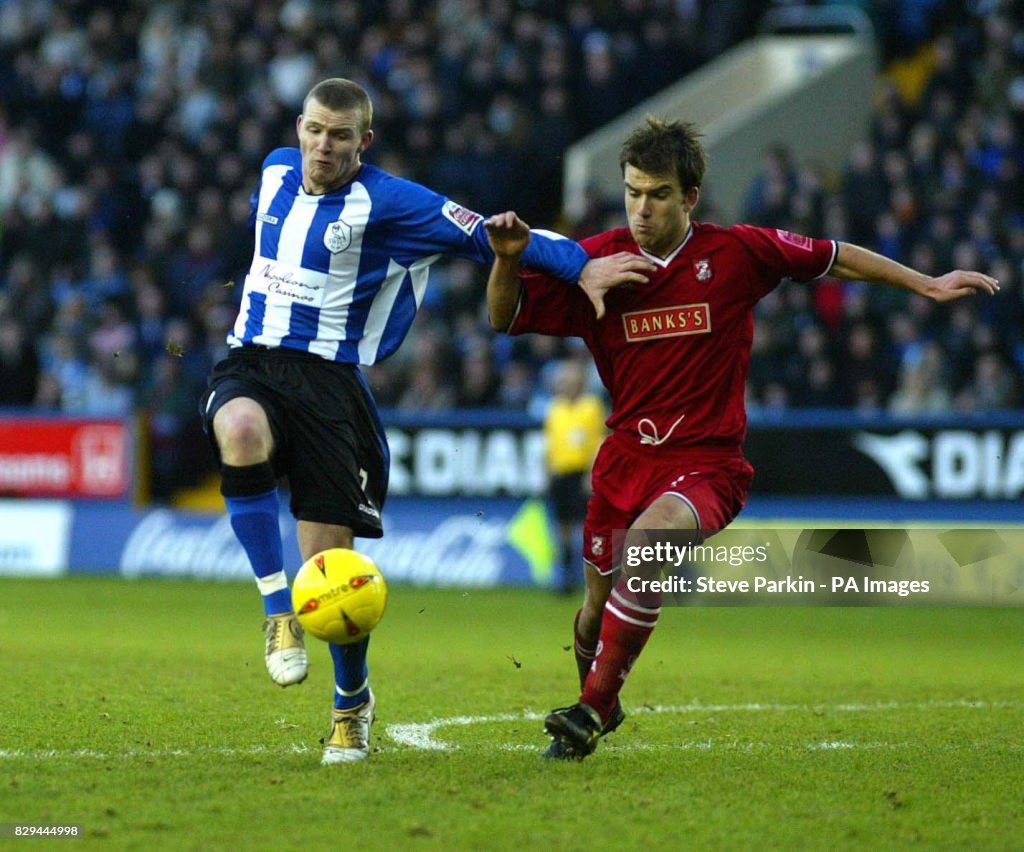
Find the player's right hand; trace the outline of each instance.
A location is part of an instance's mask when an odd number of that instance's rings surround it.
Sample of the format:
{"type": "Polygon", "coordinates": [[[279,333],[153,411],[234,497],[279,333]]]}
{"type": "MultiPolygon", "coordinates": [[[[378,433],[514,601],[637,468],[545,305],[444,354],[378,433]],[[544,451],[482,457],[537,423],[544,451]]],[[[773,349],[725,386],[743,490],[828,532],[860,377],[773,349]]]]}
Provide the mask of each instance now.
{"type": "Polygon", "coordinates": [[[490,217],[483,222],[492,249],[498,257],[508,258],[521,256],[530,241],[530,228],[514,211],[507,211],[490,217]]]}
{"type": "Polygon", "coordinates": [[[578,282],[594,306],[597,320],[603,319],[605,312],[604,295],[613,288],[625,284],[647,284],[649,275],[657,269],[657,265],[652,261],[631,252],[621,252],[616,254],[592,259],[584,266],[578,282]]]}

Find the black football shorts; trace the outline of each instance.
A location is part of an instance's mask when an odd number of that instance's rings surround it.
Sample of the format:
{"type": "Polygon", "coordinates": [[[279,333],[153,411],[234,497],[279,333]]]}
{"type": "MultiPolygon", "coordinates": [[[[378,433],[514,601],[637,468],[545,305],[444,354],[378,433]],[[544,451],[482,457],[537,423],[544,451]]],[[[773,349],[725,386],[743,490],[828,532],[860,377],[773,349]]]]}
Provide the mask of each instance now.
{"type": "Polygon", "coordinates": [[[370,389],[356,366],[333,362],[299,350],[248,346],[235,349],[214,367],[200,405],[203,427],[220,460],[211,422],[221,405],[236,397],[248,397],[259,403],[266,413],[274,440],[273,465],[276,476],[286,476],[291,492],[290,512],[299,520],[349,526],[357,537],[382,537],[381,510],[386,499],[390,457],[385,435],[370,389]]]}
{"type": "Polygon", "coordinates": [[[549,485],[549,498],[556,520],[565,523],[575,523],[582,524],[587,509],[588,495],[584,489],[583,479],[585,475],[582,471],[566,474],[551,474],[549,485]]]}

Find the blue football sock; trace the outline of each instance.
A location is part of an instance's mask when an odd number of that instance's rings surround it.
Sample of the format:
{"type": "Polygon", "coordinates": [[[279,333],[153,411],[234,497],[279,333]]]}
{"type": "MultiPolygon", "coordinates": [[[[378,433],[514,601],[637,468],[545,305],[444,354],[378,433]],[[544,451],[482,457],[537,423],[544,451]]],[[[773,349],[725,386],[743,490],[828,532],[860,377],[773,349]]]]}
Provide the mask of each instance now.
{"type": "Polygon", "coordinates": [[[232,528],[247,554],[263,599],[265,615],[269,616],[292,611],[292,602],[287,577],[283,568],[283,548],[279,525],[279,505],[277,489],[250,496],[224,497],[232,528]]]}
{"type": "Polygon", "coordinates": [[[369,696],[367,656],[369,641],[369,636],[357,642],[343,645],[330,643],[329,646],[334,665],[335,679],[335,689],[334,708],[339,709],[350,709],[364,703],[369,696]]]}

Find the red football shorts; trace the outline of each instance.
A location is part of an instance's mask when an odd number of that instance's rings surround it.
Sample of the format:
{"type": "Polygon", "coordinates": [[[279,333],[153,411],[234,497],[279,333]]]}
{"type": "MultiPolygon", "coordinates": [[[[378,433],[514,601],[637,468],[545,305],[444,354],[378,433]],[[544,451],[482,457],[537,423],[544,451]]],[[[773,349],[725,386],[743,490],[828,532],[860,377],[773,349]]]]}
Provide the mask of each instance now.
{"type": "Polygon", "coordinates": [[[628,529],[638,516],[662,494],[673,494],[690,506],[697,517],[700,540],[723,529],[734,520],[745,504],[754,470],[737,450],[724,451],[705,447],[684,447],[676,449],[640,445],[635,435],[613,433],[603,444],[593,467],[593,493],[589,501],[583,531],[583,558],[604,576],[618,567],[618,555],[613,553],[613,531],[628,529]]]}

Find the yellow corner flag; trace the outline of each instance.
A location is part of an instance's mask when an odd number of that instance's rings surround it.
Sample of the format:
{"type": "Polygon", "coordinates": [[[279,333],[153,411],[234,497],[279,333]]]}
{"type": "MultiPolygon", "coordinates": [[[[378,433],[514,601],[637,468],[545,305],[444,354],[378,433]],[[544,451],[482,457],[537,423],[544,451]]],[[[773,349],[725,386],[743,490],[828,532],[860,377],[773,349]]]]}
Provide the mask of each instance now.
{"type": "Polygon", "coordinates": [[[506,534],[507,542],[519,551],[529,565],[533,581],[539,585],[551,585],[557,553],[556,544],[552,535],[546,504],[542,499],[532,498],[526,500],[509,522],[506,534]]]}

